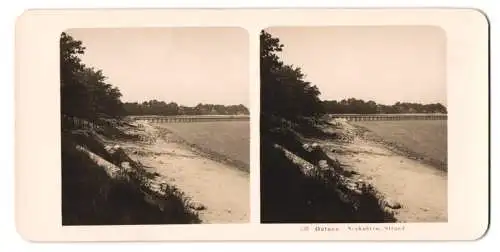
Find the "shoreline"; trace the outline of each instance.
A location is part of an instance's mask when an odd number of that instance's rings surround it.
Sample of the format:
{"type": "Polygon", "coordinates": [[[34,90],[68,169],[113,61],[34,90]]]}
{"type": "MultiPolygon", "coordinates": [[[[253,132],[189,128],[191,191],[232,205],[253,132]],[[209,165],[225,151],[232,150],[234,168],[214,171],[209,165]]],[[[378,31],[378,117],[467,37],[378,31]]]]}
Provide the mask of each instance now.
{"type": "MultiPolygon", "coordinates": [[[[364,131],[360,131],[359,126],[348,123],[344,127],[349,127],[353,135],[352,141],[342,143],[338,142],[329,147],[332,157],[339,160],[342,166],[347,169],[355,172],[354,177],[370,183],[381,193],[389,205],[399,205],[393,212],[397,222],[411,223],[432,222],[444,222],[448,221],[447,206],[447,173],[431,165],[414,158],[406,153],[382,142],[372,140],[365,136],[364,131]]],[[[343,133],[350,130],[343,128],[343,133]]]]}
{"type": "Polygon", "coordinates": [[[146,144],[140,144],[132,142],[123,142],[123,147],[130,157],[145,166],[147,170],[156,174],[155,181],[170,184],[176,187],[186,196],[203,223],[217,223],[221,224],[242,223],[249,221],[249,202],[250,192],[249,174],[228,164],[222,162],[192,146],[176,135],[163,127],[149,123],[142,123],[143,133],[153,140],[146,144]]]}
{"type": "Polygon", "coordinates": [[[151,124],[151,126],[156,128],[160,132],[160,136],[163,140],[168,141],[174,141],[178,143],[183,145],[200,156],[222,164],[231,166],[238,170],[242,171],[249,174],[250,172],[250,165],[242,161],[230,158],[228,156],[212,150],[208,148],[205,148],[197,144],[192,143],[179,135],[168,129],[168,127],[155,124],[151,124]],[[168,139],[166,135],[169,135],[175,139],[168,139]]]}
{"type": "Polygon", "coordinates": [[[373,131],[363,126],[356,124],[350,123],[348,124],[355,128],[355,132],[356,136],[364,140],[372,142],[383,146],[394,153],[405,157],[409,159],[414,160],[423,164],[431,166],[437,170],[447,175],[447,169],[448,163],[430,157],[422,153],[414,151],[400,143],[393,141],[387,140],[373,131]]]}

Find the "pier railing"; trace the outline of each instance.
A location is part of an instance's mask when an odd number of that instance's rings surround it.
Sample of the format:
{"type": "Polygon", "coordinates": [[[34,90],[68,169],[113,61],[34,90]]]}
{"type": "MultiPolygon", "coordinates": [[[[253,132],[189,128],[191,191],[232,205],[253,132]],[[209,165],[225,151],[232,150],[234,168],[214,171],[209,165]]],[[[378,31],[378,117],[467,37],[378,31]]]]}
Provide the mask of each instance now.
{"type": "Polygon", "coordinates": [[[156,123],[182,123],[203,122],[227,121],[247,121],[251,118],[247,115],[194,115],[192,116],[129,116],[129,119],[136,120],[146,121],[156,123]]]}
{"type": "Polygon", "coordinates": [[[447,114],[331,114],[327,115],[332,119],[336,118],[345,119],[349,121],[387,121],[410,120],[447,120],[447,114]]]}

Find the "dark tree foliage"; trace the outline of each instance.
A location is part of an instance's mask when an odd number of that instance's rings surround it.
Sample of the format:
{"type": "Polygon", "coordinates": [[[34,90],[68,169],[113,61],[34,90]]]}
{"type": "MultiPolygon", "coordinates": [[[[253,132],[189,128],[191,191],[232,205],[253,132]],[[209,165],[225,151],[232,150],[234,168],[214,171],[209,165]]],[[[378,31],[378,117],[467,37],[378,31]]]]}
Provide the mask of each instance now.
{"type": "Polygon", "coordinates": [[[378,104],[373,101],[364,102],[364,100],[352,98],[344,99],[340,101],[333,100],[327,101],[323,101],[323,105],[325,113],[336,114],[386,114],[409,113],[447,113],[447,110],[445,106],[439,103],[424,104],[414,103],[404,103],[398,102],[393,105],[388,105],[378,104]]]}
{"type": "Polygon", "coordinates": [[[122,95],[119,89],[106,82],[106,78],[101,70],[97,70],[82,63],[80,58],[85,52],[85,48],[81,41],[76,40],[67,34],[62,32],[60,42],[60,69],[61,109],[61,113],[65,115],[78,117],[88,119],[94,119],[100,117],[121,117],[124,113],[123,106],[120,99],[122,95]]]}
{"type": "Polygon", "coordinates": [[[123,104],[125,111],[126,115],[164,115],[162,116],[178,115],[249,115],[249,110],[243,105],[232,105],[204,104],[200,103],[193,107],[179,105],[173,102],[167,103],[163,101],[151,100],[140,103],[134,102],[133,103],[127,102],[123,104]]]}
{"type": "Polygon", "coordinates": [[[323,114],[323,107],[319,98],[320,93],[317,87],[306,81],[301,68],[284,64],[277,54],[283,50],[284,46],[279,40],[263,30],[260,35],[260,40],[261,46],[260,51],[261,77],[261,112],[263,116],[276,116],[285,118],[292,121],[301,117],[314,117],[323,114]]]}

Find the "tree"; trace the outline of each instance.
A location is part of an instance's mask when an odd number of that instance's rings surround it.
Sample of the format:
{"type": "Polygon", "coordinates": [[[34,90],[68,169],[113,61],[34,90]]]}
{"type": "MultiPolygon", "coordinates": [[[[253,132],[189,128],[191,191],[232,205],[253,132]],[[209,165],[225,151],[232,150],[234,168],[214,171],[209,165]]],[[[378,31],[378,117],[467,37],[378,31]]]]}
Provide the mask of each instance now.
{"type": "Polygon", "coordinates": [[[319,98],[320,92],[318,88],[305,80],[305,76],[301,68],[284,64],[279,58],[278,53],[283,51],[284,45],[280,43],[279,39],[264,31],[261,31],[260,38],[261,45],[260,49],[261,79],[261,113],[264,115],[270,115],[282,117],[290,120],[294,120],[301,117],[314,117],[323,114],[323,107],[319,98]]]}
{"type": "Polygon", "coordinates": [[[76,40],[67,34],[62,32],[60,43],[60,74],[61,108],[61,113],[67,115],[90,119],[94,119],[100,117],[118,117],[123,115],[124,109],[123,105],[120,99],[122,95],[119,89],[106,82],[106,77],[101,70],[97,70],[92,67],[88,67],[84,65],[79,57],[85,53],[85,48],[81,41],[76,40]]]}
{"type": "Polygon", "coordinates": [[[60,39],[60,71],[61,85],[74,84],[78,84],[77,74],[84,70],[84,65],[78,55],[83,55],[86,48],[83,46],[81,41],[74,40],[72,37],[63,32],[60,39]]]}
{"type": "Polygon", "coordinates": [[[86,118],[91,117],[88,109],[91,99],[89,92],[79,77],[82,73],[85,67],[81,62],[79,55],[83,54],[85,49],[82,45],[82,41],[77,41],[65,33],[62,33],[60,41],[60,72],[61,112],[68,115],[76,116],[86,118]]]}

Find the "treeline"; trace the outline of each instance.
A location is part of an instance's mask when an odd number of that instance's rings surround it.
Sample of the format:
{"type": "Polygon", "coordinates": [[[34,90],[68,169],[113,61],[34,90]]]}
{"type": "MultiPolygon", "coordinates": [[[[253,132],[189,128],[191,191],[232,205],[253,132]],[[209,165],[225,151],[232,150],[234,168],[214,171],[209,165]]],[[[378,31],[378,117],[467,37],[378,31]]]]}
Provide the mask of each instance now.
{"type": "Polygon", "coordinates": [[[361,99],[350,98],[348,99],[344,99],[340,101],[332,100],[323,101],[323,107],[325,112],[331,114],[388,114],[411,113],[447,113],[447,108],[440,103],[423,104],[417,103],[398,102],[392,105],[377,104],[375,101],[365,101],[361,99]]]}
{"type": "Polygon", "coordinates": [[[124,103],[120,100],[122,95],[119,89],[107,82],[107,78],[102,71],[86,65],[81,61],[80,56],[84,54],[86,49],[83,45],[81,41],[75,39],[66,33],[62,33],[60,41],[60,72],[61,114],[68,116],[72,116],[92,120],[99,118],[118,118],[127,115],[190,115],[213,114],[228,115],[249,114],[249,110],[243,105],[232,105],[228,106],[215,104],[199,104],[193,107],[183,106],[172,102],[166,103],[162,101],[152,100],[139,103],[124,103]]]}
{"type": "Polygon", "coordinates": [[[127,102],[123,104],[124,110],[127,115],[162,115],[166,116],[175,115],[207,115],[211,114],[222,115],[249,115],[249,110],[243,105],[233,105],[205,104],[200,103],[193,107],[179,105],[174,102],[167,103],[163,101],[151,100],[140,103],[136,102],[131,103],[127,102]]]}
{"type": "Polygon", "coordinates": [[[72,116],[88,119],[94,119],[102,117],[109,117],[116,118],[124,115],[123,105],[120,99],[122,95],[119,89],[106,82],[106,77],[102,71],[85,65],[81,61],[79,56],[84,54],[86,48],[83,46],[81,41],[76,40],[67,34],[62,32],[60,43],[60,81],[61,103],[61,112],[63,115],[72,116]]]}

